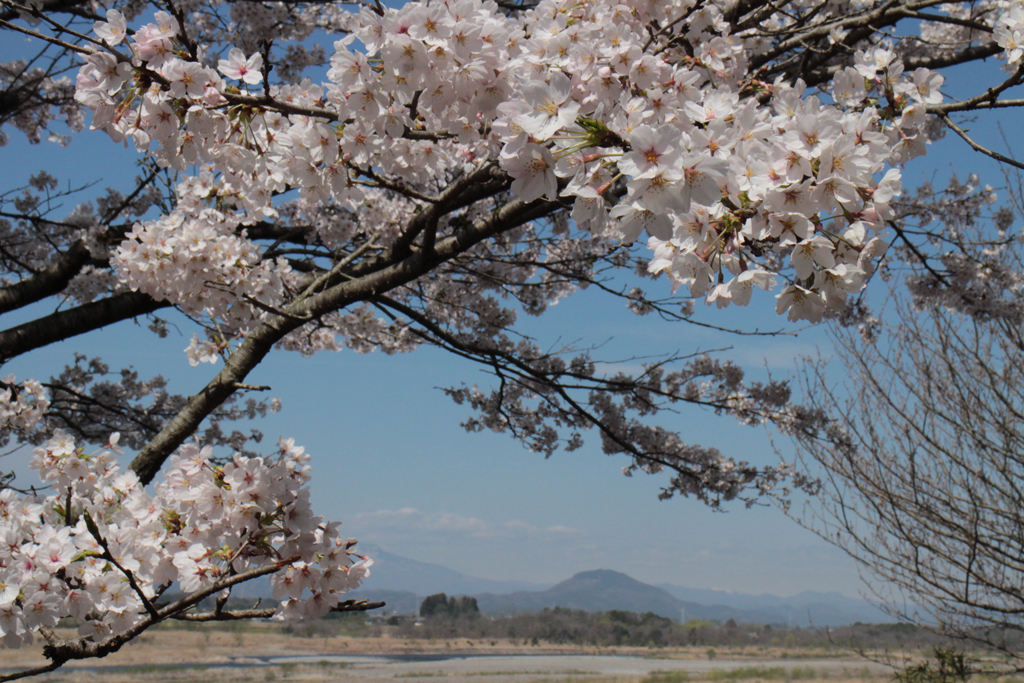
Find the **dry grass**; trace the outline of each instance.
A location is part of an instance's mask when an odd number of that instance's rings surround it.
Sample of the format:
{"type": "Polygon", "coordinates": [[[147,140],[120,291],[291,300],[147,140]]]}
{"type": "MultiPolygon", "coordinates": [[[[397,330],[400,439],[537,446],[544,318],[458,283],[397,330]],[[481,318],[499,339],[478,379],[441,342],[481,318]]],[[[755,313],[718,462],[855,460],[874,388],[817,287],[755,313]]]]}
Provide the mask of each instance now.
{"type": "MultiPolygon", "coordinates": [[[[231,683],[247,681],[290,683],[351,680],[360,683],[394,683],[400,678],[410,678],[409,669],[382,674],[388,668],[361,671],[362,666],[318,660],[269,666],[231,667],[249,658],[300,655],[491,654],[495,655],[538,654],[614,654],[650,657],[652,671],[659,669],[658,660],[707,660],[707,648],[666,649],[530,646],[505,640],[470,641],[463,639],[432,641],[413,639],[333,637],[308,638],[288,635],[269,628],[243,632],[213,630],[156,630],[146,633],[139,641],[103,659],[70,663],[60,670],[35,679],[42,682],[111,683],[231,683]]],[[[742,677],[718,673],[686,675],[682,672],[656,672],[649,676],[598,675],[591,670],[537,671],[496,670],[483,662],[479,671],[444,671],[439,667],[423,667],[437,672],[423,677],[444,679],[446,683],[465,678],[464,683],[733,683],[737,681],[763,683],[791,683],[791,678],[803,683],[865,683],[864,674],[857,676],[859,662],[835,660],[835,671],[810,669],[790,654],[795,661],[783,669],[773,666],[761,677],[756,666],[745,667],[742,677]],[[789,677],[786,671],[801,671],[789,677]]],[[[0,668],[9,671],[45,664],[39,644],[18,650],[0,649],[0,668]]],[[[748,649],[718,650],[717,660],[765,660],[785,658],[782,652],[748,649]]],[[[73,638],[72,632],[58,634],[73,638]]],[[[836,655],[823,653],[822,659],[836,655]]]]}
{"type": "MultiPolygon", "coordinates": [[[[396,683],[397,677],[371,677],[361,676],[342,667],[312,663],[297,665],[270,666],[251,669],[212,668],[178,666],[149,666],[120,669],[98,669],[56,672],[37,679],[41,683],[171,683],[322,683],[326,681],[342,683],[396,683]]],[[[465,680],[469,683],[584,683],[646,683],[647,679],[637,676],[596,676],[589,672],[554,672],[547,674],[512,672],[495,672],[465,680]]],[[[800,683],[866,683],[864,678],[837,677],[806,681],[800,683]]],[[[423,677],[447,683],[454,683],[463,676],[441,675],[423,677]]],[[[871,683],[881,683],[886,678],[873,678],[871,683]]],[[[751,679],[751,683],[768,683],[757,679],[751,679]]]]}
{"type": "MultiPolygon", "coordinates": [[[[707,659],[705,648],[658,649],[627,647],[562,646],[545,644],[532,646],[509,640],[493,640],[471,641],[466,639],[434,640],[355,637],[296,637],[270,629],[264,631],[233,632],[210,630],[152,630],[130,645],[103,659],[71,664],[67,666],[137,666],[155,664],[206,664],[225,663],[234,659],[255,656],[277,656],[292,653],[343,654],[375,654],[452,653],[477,654],[614,654],[673,659],[707,659]]],[[[26,667],[43,664],[41,641],[37,640],[36,645],[15,650],[0,648],[0,668],[26,667]]],[[[738,659],[742,658],[773,659],[781,656],[777,651],[738,649],[734,651],[718,650],[718,659],[738,659]]],[[[76,635],[72,631],[58,632],[59,636],[70,638],[76,635]]],[[[835,656],[822,653],[822,657],[835,656]]]]}

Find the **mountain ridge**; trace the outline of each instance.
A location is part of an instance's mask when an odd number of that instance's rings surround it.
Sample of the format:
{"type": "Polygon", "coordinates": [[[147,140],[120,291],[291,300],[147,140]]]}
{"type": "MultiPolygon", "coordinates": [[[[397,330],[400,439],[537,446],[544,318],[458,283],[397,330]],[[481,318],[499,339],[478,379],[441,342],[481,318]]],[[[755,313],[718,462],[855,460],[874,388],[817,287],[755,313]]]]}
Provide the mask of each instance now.
{"type": "Polygon", "coordinates": [[[375,545],[360,542],[360,554],[366,554],[373,559],[370,583],[374,589],[383,589],[403,591],[423,596],[442,592],[462,595],[478,593],[508,593],[518,591],[541,590],[548,588],[550,584],[522,581],[507,581],[486,579],[468,576],[450,568],[435,564],[422,562],[390,553],[375,545]]]}
{"type": "Polygon", "coordinates": [[[448,568],[401,557],[374,547],[366,550],[388,571],[379,570],[375,563],[368,584],[354,593],[354,597],[387,601],[390,613],[415,614],[423,597],[442,592],[451,595],[473,595],[484,614],[528,613],[558,607],[596,612],[615,610],[650,612],[679,621],[691,619],[799,626],[841,626],[857,622],[876,623],[893,620],[871,603],[836,593],[804,592],[788,598],[767,594],[757,595],[688,588],[671,584],[649,585],[621,572],[605,569],[582,571],[551,587],[528,583],[532,590],[508,590],[526,582],[495,581],[466,576],[448,568]],[[479,586],[491,586],[491,590],[479,590],[479,586]]]}

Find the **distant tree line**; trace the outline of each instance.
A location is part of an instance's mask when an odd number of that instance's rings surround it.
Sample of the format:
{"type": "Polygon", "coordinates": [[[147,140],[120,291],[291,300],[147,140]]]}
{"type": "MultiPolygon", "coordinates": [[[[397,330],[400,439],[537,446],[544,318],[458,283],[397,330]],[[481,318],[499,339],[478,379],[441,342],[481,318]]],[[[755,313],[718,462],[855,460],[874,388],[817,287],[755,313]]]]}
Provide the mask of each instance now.
{"type": "MultiPolygon", "coordinates": [[[[322,619],[288,624],[285,632],[295,635],[311,637],[382,637],[447,641],[461,639],[491,641],[513,641],[518,644],[602,647],[621,646],[658,648],[663,647],[708,647],[708,656],[714,656],[714,648],[779,648],[787,650],[811,650],[933,651],[937,648],[963,648],[963,642],[939,636],[927,629],[912,624],[859,624],[831,629],[738,623],[731,619],[723,623],[695,619],[680,623],[650,612],[641,614],[625,611],[590,612],[556,607],[535,613],[498,616],[481,614],[475,598],[448,596],[442,593],[430,596],[421,603],[419,617],[393,615],[385,618],[375,618],[362,613],[333,613],[322,619]]],[[[175,629],[248,630],[247,619],[236,622],[208,623],[174,622],[163,626],[175,629]]],[[[998,637],[1004,648],[1020,651],[1024,648],[1020,633],[1013,631],[983,634],[988,641],[998,637]]],[[[239,599],[238,607],[251,603],[239,599]]],[[[65,619],[64,626],[78,625],[65,619]]]]}
{"type": "Polygon", "coordinates": [[[480,613],[476,598],[470,596],[448,597],[444,592],[426,597],[420,607],[419,613],[421,617],[456,617],[472,615],[476,615],[480,613]]]}
{"type": "Polygon", "coordinates": [[[946,640],[922,628],[904,624],[857,625],[830,629],[806,628],[771,625],[739,624],[732,620],[722,623],[694,619],[682,624],[651,612],[641,614],[625,611],[589,612],[556,607],[536,613],[500,616],[480,615],[471,599],[450,597],[439,594],[425,599],[421,606],[419,619],[395,616],[385,620],[367,624],[367,635],[389,635],[394,638],[508,640],[531,644],[594,646],[686,647],[763,647],[828,649],[855,647],[870,649],[922,649],[945,645],[946,640]]]}

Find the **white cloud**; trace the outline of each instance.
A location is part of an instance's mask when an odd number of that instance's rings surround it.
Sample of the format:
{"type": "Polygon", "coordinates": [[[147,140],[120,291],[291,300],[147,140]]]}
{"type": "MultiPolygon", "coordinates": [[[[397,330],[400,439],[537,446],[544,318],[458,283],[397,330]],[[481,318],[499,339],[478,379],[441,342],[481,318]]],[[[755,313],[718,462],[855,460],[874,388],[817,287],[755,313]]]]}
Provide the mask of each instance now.
{"type": "Polygon", "coordinates": [[[543,529],[519,520],[511,520],[495,525],[475,517],[468,517],[446,512],[425,512],[409,507],[396,510],[381,510],[374,512],[357,514],[348,521],[357,533],[371,532],[376,535],[399,536],[409,534],[421,535],[430,534],[459,536],[480,539],[542,539],[549,536],[581,535],[580,531],[569,527],[557,525],[543,529]]]}

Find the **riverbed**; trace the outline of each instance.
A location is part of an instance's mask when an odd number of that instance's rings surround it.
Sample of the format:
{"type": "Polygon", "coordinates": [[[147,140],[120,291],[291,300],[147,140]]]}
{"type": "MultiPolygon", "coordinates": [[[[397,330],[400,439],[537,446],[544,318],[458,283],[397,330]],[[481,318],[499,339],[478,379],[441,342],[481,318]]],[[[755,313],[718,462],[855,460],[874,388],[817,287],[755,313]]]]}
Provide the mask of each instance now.
{"type": "MultiPolygon", "coordinates": [[[[36,680],[60,682],[213,683],[330,681],[348,683],[417,683],[405,679],[427,679],[427,683],[505,683],[755,683],[759,681],[811,683],[847,683],[888,681],[892,669],[854,656],[832,651],[816,658],[813,652],[733,651],[714,654],[705,649],[589,648],[532,647],[499,641],[454,641],[441,643],[357,638],[300,638],[267,633],[245,633],[156,631],[144,635],[141,641],[103,659],[73,662],[36,680]]],[[[45,663],[38,648],[0,649],[0,672],[6,674],[45,663]]]]}
{"type": "Polygon", "coordinates": [[[280,656],[260,658],[237,658],[235,665],[263,666],[320,663],[343,665],[346,678],[389,679],[420,678],[446,678],[454,683],[470,678],[477,683],[504,680],[511,676],[544,677],[584,676],[599,677],[646,677],[657,672],[687,672],[694,678],[702,678],[711,672],[762,669],[800,670],[800,679],[809,679],[813,670],[821,678],[845,678],[880,675],[892,670],[881,665],[861,660],[817,659],[798,660],[786,659],[688,659],[662,658],[655,655],[642,656],[575,654],[451,654],[369,656],[303,654],[298,656],[280,656]]]}

